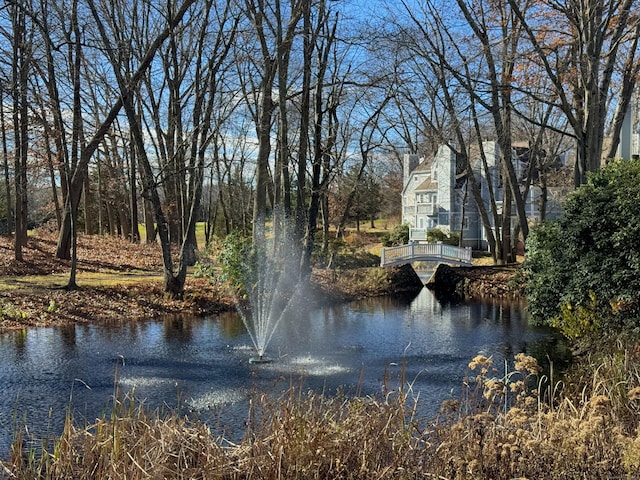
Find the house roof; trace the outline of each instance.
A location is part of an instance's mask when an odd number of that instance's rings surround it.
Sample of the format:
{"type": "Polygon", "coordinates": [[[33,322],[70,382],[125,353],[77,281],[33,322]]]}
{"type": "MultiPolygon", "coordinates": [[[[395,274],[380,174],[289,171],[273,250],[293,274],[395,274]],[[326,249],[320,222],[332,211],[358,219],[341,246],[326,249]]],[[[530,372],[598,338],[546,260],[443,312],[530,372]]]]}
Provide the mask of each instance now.
{"type": "Polygon", "coordinates": [[[437,190],[438,188],[438,183],[432,179],[428,178],[415,188],[415,191],[424,191],[437,190]]]}
{"type": "Polygon", "coordinates": [[[432,167],[432,160],[422,160],[424,161],[420,162],[412,172],[413,173],[430,172],[432,167]]]}

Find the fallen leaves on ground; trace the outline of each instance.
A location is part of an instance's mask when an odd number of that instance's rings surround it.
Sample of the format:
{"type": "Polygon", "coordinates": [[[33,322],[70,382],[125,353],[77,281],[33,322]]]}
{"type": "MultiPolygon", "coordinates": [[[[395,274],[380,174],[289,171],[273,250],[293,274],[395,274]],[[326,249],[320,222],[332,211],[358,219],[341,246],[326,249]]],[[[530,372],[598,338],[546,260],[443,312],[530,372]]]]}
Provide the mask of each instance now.
{"type": "MultiPolygon", "coordinates": [[[[77,251],[78,263],[78,271],[85,272],[105,272],[109,271],[124,272],[135,270],[160,272],[162,268],[161,250],[159,244],[134,244],[120,237],[104,235],[79,235],[77,251]]],[[[56,258],[57,236],[50,232],[45,231],[29,236],[27,245],[22,249],[23,255],[23,261],[15,260],[15,251],[12,238],[8,236],[0,236],[0,276],[12,276],[43,275],[69,272],[70,266],[70,261],[56,258]]]]}
{"type": "Polygon", "coordinates": [[[519,290],[514,290],[513,279],[517,272],[517,267],[513,266],[477,266],[473,267],[461,267],[457,269],[457,273],[468,280],[468,285],[469,295],[476,297],[511,297],[520,295],[519,290]]]}
{"type": "Polygon", "coordinates": [[[64,325],[69,323],[118,322],[145,319],[177,314],[204,315],[228,309],[231,304],[208,280],[188,276],[183,299],[173,299],[164,293],[162,283],[162,259],[159,245],[133,244],[119,237],[79,235],[78,240],[78,273],[91,272],[103,274],[104,284],[87,286],[80,283],[78,290],[69,290],[48,287],[38,282],[26,282],[30,277],[69,273],[70,261],[56,258],[57,239],[52,233],[43,232],[29,237],[28,244],[23,250],[23,261],[15,260],[12,239],[8,237],[0,237],[0,275],[5,281],[0,291],[0,331],[29,326],[64,325]],[[23,285],[17,288],[8,288],[9,282],[20,279],[25,280],[23,285]],[[138,280],[131,272],[143,274],[144,279],[138,280]],[[147,279],[157,273],[157,282],[147,279]]]}

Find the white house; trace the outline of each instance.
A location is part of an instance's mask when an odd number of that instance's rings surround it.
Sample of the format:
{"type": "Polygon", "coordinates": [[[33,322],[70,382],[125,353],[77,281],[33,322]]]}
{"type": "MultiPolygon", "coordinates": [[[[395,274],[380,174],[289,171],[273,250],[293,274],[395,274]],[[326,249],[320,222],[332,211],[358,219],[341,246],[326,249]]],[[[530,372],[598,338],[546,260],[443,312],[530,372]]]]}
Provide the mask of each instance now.
{"type": "MultiPolygon", "coordinates": [[[[448,233],[457,232],[462,234],[462,245],[484,250],[488,248],[486,233],[482,224],[476,203],[467,184],[467,177],[462,165],[458,165],[458,154],[448,145],[441,145],[432,159],[424,159],[412,154],[405,154],[403,161],[402,222],[410,225],[410,241],[426,241],[426,231],[436,228],[448,233]]],[[[482,166],[479,152],[475,154],[477,158],[470,158],[476,180],[480,186],[481,198],[489,212],[489,184],[493,188],[498,210],[501,214],[503,195],[499,167],[499,149],[496,141],[482,143],[487,164],[488,176],[482,166]]],[[[540,219],[539,205],[541,192],[538,187],[530,186],[526,207],[527,217],[530,222],[540,219]]],[[[513,148],[514,163],[518,177],[522,177],[528,164],[528,149],[523,146],[513,148]]],[[[547,211],[558,206],[547,204],[547,211]]],[[[515,218],[512,212],[513,223],[515,218]]]]}

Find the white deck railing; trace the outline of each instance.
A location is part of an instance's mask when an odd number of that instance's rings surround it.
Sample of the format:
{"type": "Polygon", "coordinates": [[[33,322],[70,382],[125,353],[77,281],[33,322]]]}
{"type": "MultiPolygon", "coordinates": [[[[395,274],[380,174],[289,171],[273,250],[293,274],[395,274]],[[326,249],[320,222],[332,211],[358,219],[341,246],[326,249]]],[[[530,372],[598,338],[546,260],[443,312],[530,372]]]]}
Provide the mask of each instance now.
{"type": "Polygon", "coordinates": [[[411,243],[406,245],[382,248],[381,257],[381,266],[385,267],[390,266],[419,261],[439,261],[445,263],[452,263],[466,265],[472,265],[472,249],[469,247],[458,247],[440,243],[411,243]]]}

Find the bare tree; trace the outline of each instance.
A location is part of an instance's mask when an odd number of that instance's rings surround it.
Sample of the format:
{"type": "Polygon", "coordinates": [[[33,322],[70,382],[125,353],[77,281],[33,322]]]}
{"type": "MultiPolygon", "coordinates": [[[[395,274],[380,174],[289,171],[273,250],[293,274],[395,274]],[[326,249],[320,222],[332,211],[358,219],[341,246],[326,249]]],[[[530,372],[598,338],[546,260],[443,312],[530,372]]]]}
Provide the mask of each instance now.
{"type": "MultiPolygon", "coordinates": [[[[138,87],[141,79],[151,64],[157,51],[170,34],[179,24],[194,0],[185,0],[181,7],[177,9],[174,15],[166,19],[166,24],[156,35],[148,46],[140,62],[128,81],[120,90],[120,96],[111,107],[103,121],[98,125],[90,140],[83,144],[76,164],[69,176],[68,194],[65,204],[64,220],[59,237],[57,255],[63,259],[69,256],[70,245],[75,236],[75,232],[71,225],[77,220],[78,208],[85,179],[85,173],[90,160],[122,108],[125,97],[129,98],[138,87]]],[[[69,287],[74,289],[75,283],[75,277],[72,271],[69,287]]]]}
{"type": "Polygon", "coordinates": [[[410,20],[409,24],[399,23],[399,34],[405,49],[398,54],[397,80],[399,84],[399,92],[404,100],[404,109],[408,109],[407,117],[414,115],[422,119],[427,134],[436,144],[445,143],[450,144],[458,154],[483,225],[489,248],[496,262],[504,261],[506,254],[502,240],[503,226],[500,220],[498,200],[493,181],[487,183],[485,195],[488,199],[488,209],[482,194],[479,181],[476,177],[475,158],[470,157],[473,143],[478,144],[474,149],[479,155],[479,168],[488,179],[494,177],[489,167],[483,145],[483,120],[487,117],[480,101],[487,103],[486,99],[478,99],[480,92],[487,93],[486,83],[483,78],[482,48],[478,51],[455,37],[433,3],[428,2],[422,16],[405,6],[410,20]],[[410,88],[414,87],[419,92],[425,92],[426,106],[410,88]],[[406,76],[411,76],[413,80],[406,89],[402,83],[406,76]],[[428,24],[422,20],[425,16],[433,20],[428,24]]]}
{"type": "Polygon", "coordinates": [[[212,176],[217,183],[218,190],[215,204],[220,210],[224,225],[222,234],[228,234],[235,230],[244,234],[252,232],[252,211],[254,191],[252,187],[254,171],[248,166],[253,164],[252,160],[255,155],[255,148],[249,134],[252,127],[242,113],[232,116],[228,122],[224,122],[217,131],[220,137],[214,152],[214,161],[212,167],[212,176]]]}
{"type": "MultiPolygon", "coordinates": [[[[34,68],[44,88],[40,96],[41,107],[40,120],[47,141],[48,151],[52,168],[52,188],[55,206],[57,226],[60,230],[62,223],[62,207],[58,205],[57,176],[62,193],[62,202],[65,202],[68,192],[68,175],[70,158],[69,147],[67,141],[69,130],[64,120],[65,112],[69,110],[71,101],[65,104],[60,92],[59,84],[65,82],[65,75],[71,77],[71,72],[67,70],[75,63],[65,58],[59,45],[71,45],[70,34],[70,29],[64,27],[67,20],[66,5],[60,3],[52,5],[46,0],[41,0],[31,13],[31,17],[38,31],[44,62],[35,62],[34,68]],[[54,32],[50,25],[51,23],[63,26],[58,32],[54,32]]],[[[68,48],[67,53],[73,53],[73,49],[68,48]]],[[[76,122],[78,117],[73,117],[76,122]]]]}
{"type": "MultiPolygon", "coordinates": [[[[527,197],[531,186],[537,186],[540,190],[540,196],[538,202],[540,221],[546,220],[549,197],[549,181],[551,177],[558,177],[561,170],[566,170],[563,161],[567,157],[573,146],[573,136],[567,131],[568,127],[566,117],[551,103],[538,101],[531,95],[522,101],[517,109],[517,118],[514,122],[514,133],[519,139],[527,141],[528,147],[527,155],[528,159],[528,167],[524,178],[526,189],[523,196],[527,197]]],[[[543,91],[538,93],[539,97],[543,95],[543,91]]]]}
{"type": "Polygon", "coordinates": [[[27,16],[23,8],[15,3],[9,6],[11,14],[11,26],[13,34],[12,66],[12,87],[14,160],[15,220],[14,253],[16,260],[22,260],[22,250],[27,242],[27,222],[28,218],[27,199],[27,174],[29,143],[28,87],[28,79],[31,69],[32,47],[32,39],[33,31],[28,28],[27,16]]]}
{"type": "Polygon", "coordinates": [[[526,242],[529,226],[525,205],[527,188],[518,176],[513,155],[512,120],[515,105],[522,96],[518,93],[515,76],[522,62],[521,43],[523,36],[523,26],[519,17],[503,2],[469,2],[465,0],[456,0],[458,16],[449,8],[446,19],[441,13],[441,4],[434,1],[427,2],[421,16],[406,3],[405,9],[413,27],[403,37],[413,54],[421,57],[425,63],[416,66],[416,60],[410,57],[411,68],[427,78],[428,88],[437,92],[437,102],[430,102],[436,109],[443,108],[449,112],[448,128],[443,131],[444,124],[431,121],[436,115],[422,115],[430,131],[439,132],[446,144],[447,137],[456,139],[456,149],[464,159],[468,152],[466,146],[471,138],[475,138],[486,179],[491,177],[482,143],[493,136],[499,146],[501,184],[505,186],[500,199],[489,183],[489,212],[485,212],[484,202],[471,175],[472,165],[468,164],[467,169],[472,195],[478,207],[491,250],[497,262],[513,261],[512,252],[520,233],[526,242]],[[469,123],[464,127],[464,117],[469,118],[469,123]],[[516,223],[512,223],[512,210],[515,214],[516,223]]]}
{"type": "MultiPolygon", "coordinates": [[[[515,66],[519,55],[518,51],[522,28],[519,18],[515,15],[502,3],[480,2],[470,7],[465,0],[457,0],[458,5],[483,50],[483,56],[488,72],[488,92],[489,100],[485,100],[482,95],[474,95],[477,101],[491,114],[496,131],[501,157],[501,164],[505,180],[509,187],[510,195],[505,192],[503,210],[503,252],[507,253],[503,260],[508,261],[516,260],[511,255],[511,214],[511,200],[513,200],[521,233],[525,242],[528,235],[529,228],[525,208],[525,199],[520,189],[520,184],[512,158],[512,124],[513,82],[515,66]],[[499,35],[492,35],[493,31],[498,31],[499,35]]],[[[475,89],[469,92],[475,94],[475,89]]]]}
{"type": "Polygon", "coordinates": [[[5,117],[4,97],[5,99],[4,91],[0,88],[0,122],[2,144],[3,170],[5,194],[6,198],[7,228],[7,233],[11,234],[14,230],[14,218],[11,189],[11,179],[9,171],[9,157],[7,135],[7,130],[8,126],[5,117]]]}
{"type": "Polygon", "coordinates": [[[342,206],[342,214],[337,226],[338,234],[343,231],[351,208],[362,185],[369,163],[372,150],[379,146],[379,142],[373,140],[380,127],[380,122],[381,114],[387,104],[391,100],[391,96],[388,92],[382,99],[379,104],[363,123],[359,133],[359,138],[360,162],[355,169],[355,177],[351,189],[346,197],[342,206]]]}
{"type": "Polygon", "coordinates": [[[338,117],[338,108],[342,100],[344,89],[344,80],[338,64],[334,63],[332,72],[330,66],[335,57],[338,21],[338,15],[333,13],[323,0],[318,5],[315,25],[311,21],[311,10],[306,10],[304,19],[303,84],[301,110],[299,155],[297,169],[297,184],[298,182],[296,225],[303,242],[303,250],[300,263],[300,272],[302,276],[309,275],[311,267],[310,262],[315,243],[319,213],[322,205],[324,247],[325,251],[329,240],[329,215],[327,191],[331,180],[335,174],[334,165],[342,160],[337,147],[339,122],[338,117]],[[311,176],[308,182],[306,179],[307,162],[310,163],[311,176]],[[312,89],[311,76],[316,77],[316,86],[312,89]],[[308,158],[309,142],[312,148],[310,158],[308,158]],[[315,54],[316,59],[315,68],[312,58],[315,54]],[[308,200],[308,207],[304,207],[308,200]]]}
{"type": "Polygon", "coordinates": [[[608,111],[613,94],[617,94],[618,117],[615,121],[613,145],[617,145],[620,131],[621,117],[627,110],[635,84],[635,78],[638,72],[638,45],[639,21],[637,0],[587,0],[580,2],[543,1],[538,8],[528,11],[516,0],[507,0],[510,6],[524,28],[533,51],[546,73],[546,79],[556,93],[558,106],[566,116],[576,139],[577,149],[575,172],[575,184],[580,185],[586,181],[587,172],[599,170],[602,158],[605,127],[609,119],[608,111]],[[616,68],[621,56],[624,56],[624,68],[616,68]],[[617,78],[623,86],[619,89],[613,88],[617,78]]]}
{"type": "MultiPolygon", "coordinates": [[[[188,87],[193,93],[192,118],[192,131],[188,134],[183,128],[182,105],[174,105],[173,100],[184,97],[180,91],[180,81],[169,89],[170,105],[173,109],[170,118],[171,128],[170,143],[179,138],[183,144],[173,153],[185,156],[179,161],[182,169],[180,176],[170,175],[172,180],[186,190],[179,200],[186,217],[178,267],[174,268],[171,250],[171,239],[167,212],[163,208],[154,169],[148,154],[143,132],[143,125],[133,100],[135,92],[123,98],[123,104],[135,144],[137,157],[141,167],[144,186],[143,195],[150,199],[163,253],[164,277],[164,287],[166,292],[178,297],[182,295],[188,266],[194,262],[195,239],[195,227],[200,209],[206,153],[213,138],[211,131],[213,113],[218,85],[217,76],[234,39],[237,22],[228,3],[220,11],[216,11],[217,4],[212,1],[201,4],[196,16],[201,19],[193,37],[179,37],[171,34],[169,53],[175,59],[171,65],[183,67],[187,64],[176,59],[179,45],[186,49],[195,44],[196,51],[193,84],[188,87]],[[213,46],[211,50],[206,49],[211,39],[210,25],[216,25],[213,35],[213,46]],[[214,23],[214,19],[221,23],[214,23]]],[[[102,40],[110,52],[109,57],[120,89],[125,90],[130,81],[127,63],[132,59],[116,55],[117,50],[110,41],[113,36],[118,41],[118,24],[113,24],[108,28],[102,21],[95,5],[91,3],[92,13],[99,29],[102,40]]],[[[175,13],[169,5],[168,17],[172,18],[175,13]]],[[[180,76],[185,75],[185,70],[181,70],[180,76]]],[[[156,119],[156,126],[160,123],[160,119],[156,119]]]]}
{"type": "MultiPolygon", "coordinates": [[[[268,203],[267,191],[270,183],[269,165],[272,149],[271,138],[273,118],[277,105],[272,94],[277,81],[281,84],[280,101],[286,99],[289,57],[298,25],[308,0],[290,0],[286,3],[279,0],[268,2],[260,0],[244,0],[245,13],[253,28],[258,44],[258,54],[254,57],[255,67],[252,71],[258,76],[259,82],[257,86],[252,77],[244,77],[243,87],[249,99],[257,99],[259,104],[252,108],[259,146],[256,162],[255,193],[253,215],[254,228],[253,233],[255,243],[261,244],[263,239],[268,203]]],[[[282,152],[278,165],[282,169],[283,159],[287,154],[287,138],[286,108],[283,104],[280,108],[280,137],[282,152]]]]}

